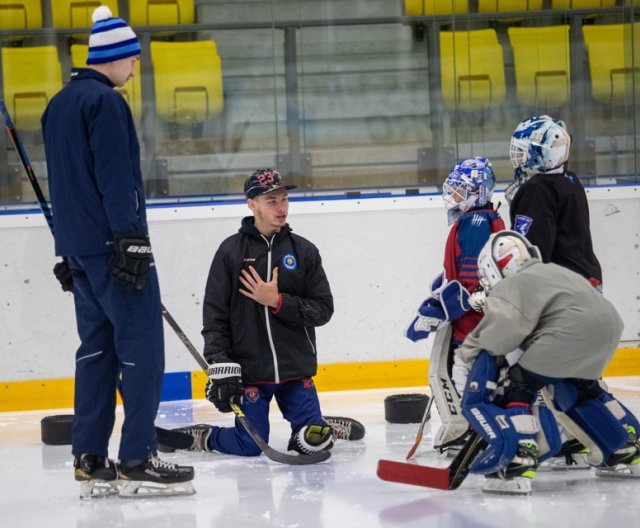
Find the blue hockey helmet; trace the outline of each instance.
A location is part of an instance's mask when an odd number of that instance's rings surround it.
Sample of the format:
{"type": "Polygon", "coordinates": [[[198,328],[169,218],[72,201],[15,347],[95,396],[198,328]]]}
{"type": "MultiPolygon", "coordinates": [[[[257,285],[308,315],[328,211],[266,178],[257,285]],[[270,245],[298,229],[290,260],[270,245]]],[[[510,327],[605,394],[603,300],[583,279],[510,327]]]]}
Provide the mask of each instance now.
{"type": "Polygon", "coordinates": [[[486,205],[490,201],[495,185],[495,174],[489,159],[482,157],[474,157],[462,161],[455,165],[445,180],[443,187],[443,199],[448,212],[449,224],[453,223],[460,215],[475,207],[486,205]]]}
{"type": "Polygon", "coordinates": [[[555,120],[546,114],[541,116],[535,116],[521,122],[516,128],[512,136],[510,146],[510,156],[513,166],[517,173],[529,177],[537,173],[546,172],[559,167],[568,161],[571,140],[563,121],[555,120]]]}

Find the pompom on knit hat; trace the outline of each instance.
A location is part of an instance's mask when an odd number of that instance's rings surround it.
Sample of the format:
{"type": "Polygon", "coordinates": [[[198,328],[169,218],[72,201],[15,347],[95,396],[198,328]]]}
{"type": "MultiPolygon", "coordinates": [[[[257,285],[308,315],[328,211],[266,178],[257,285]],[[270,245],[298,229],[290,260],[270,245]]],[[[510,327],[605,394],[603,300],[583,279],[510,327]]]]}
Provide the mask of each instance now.
{"type": "Polygon", "coordinates": [[[122,18],[114,18],[110,9],[106,6],[99,6],[92,14],[93,25],[89,39],[89,45],[87,65],[102,64],[140,55],[141,49],[138,37],[122,18]]]}

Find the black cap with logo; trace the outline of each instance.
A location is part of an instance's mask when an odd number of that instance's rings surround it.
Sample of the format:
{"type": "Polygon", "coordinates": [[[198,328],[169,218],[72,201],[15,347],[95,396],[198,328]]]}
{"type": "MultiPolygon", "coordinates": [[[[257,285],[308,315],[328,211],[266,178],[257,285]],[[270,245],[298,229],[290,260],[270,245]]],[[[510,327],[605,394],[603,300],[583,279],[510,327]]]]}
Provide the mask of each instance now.
{"type": "Polygon", "coordinates": [[[252,199],[260,195],[265,194],[280,189],[284,189],[288,190],[295,189],[296,185],[285,185],[278,171],[270,168],[264,169],[256,169],[246,180],[244,186],[244,193],[247,199],[252,199]]]}

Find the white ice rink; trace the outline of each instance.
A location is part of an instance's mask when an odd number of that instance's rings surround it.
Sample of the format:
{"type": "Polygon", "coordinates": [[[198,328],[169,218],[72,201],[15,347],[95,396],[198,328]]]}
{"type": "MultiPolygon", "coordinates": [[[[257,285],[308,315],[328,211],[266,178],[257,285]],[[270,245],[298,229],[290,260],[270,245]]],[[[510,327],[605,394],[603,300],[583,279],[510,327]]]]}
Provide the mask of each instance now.
{"type": "MultiPolygon", "coordinates": [[[[74,481],[69,446],[43,446],[40,441],[40,419],[45,415],[70,413],[66,410],[39,412],[0,413],[0,528],[114,528],[118,527],[145,528],[246,528],[279,527],[285,528],[466,527],[526,528],[531,527],[625,528],[640,527],[640,480],[598,478],[590,471],[539,471],[532,496],[498,496],[481,493],[481,477],[470,476],[458,490],[449,492],[385,482],[375,477],[378,458],[403,459],[415,439],[417,425],[394,425],[385,423],[383,401],[386,395],[422,391],[418,388],[320,393],[324,415],[347,415],[361,420],[368,429],[364,441],[336,443],[331,460],[315,466],[286,466],[269,461],[266,457],[242,458],[218,454],[186,453],[163,455],[167,460],[196,466],[195,496],[145,499],[111,498],[88,500],[78,499],[79,484],[74,481]]],[[[163,403],[156,424],[167,428],[202,422],[230,425],[233,417],[219,414],[210,403],[202,400],[163,403]]],[[[640,411],[640,377],[608,379],[611,390],[638,415],[640,411]]],[[[439,423],[436,410],[417,454],[417,462],[434,466],[446,463],[431,451],[432,437],[439,423]]],[[[285,450],[289,433],[288,426],[274,410],[270,443],[275,448],[285,450]]],[[[115,456],[119,435],[114,434],[110,452],[115,456]]]]}

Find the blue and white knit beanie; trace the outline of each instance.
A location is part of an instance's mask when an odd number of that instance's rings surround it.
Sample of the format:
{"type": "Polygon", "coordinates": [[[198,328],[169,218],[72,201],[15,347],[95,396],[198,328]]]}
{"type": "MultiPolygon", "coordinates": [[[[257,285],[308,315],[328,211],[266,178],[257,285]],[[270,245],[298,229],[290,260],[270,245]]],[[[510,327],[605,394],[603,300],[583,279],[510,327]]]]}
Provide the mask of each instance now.
{"type": "Polygon", "coordinates": [[[130,57],[140,55],[141,49],[138,37],[122,18],[114,18],[110,9],[103,5],[95,9],[92,15],[93,24],[89,41],[89,47],[87,65],[101,64],[111,62],[130,57]]]}

